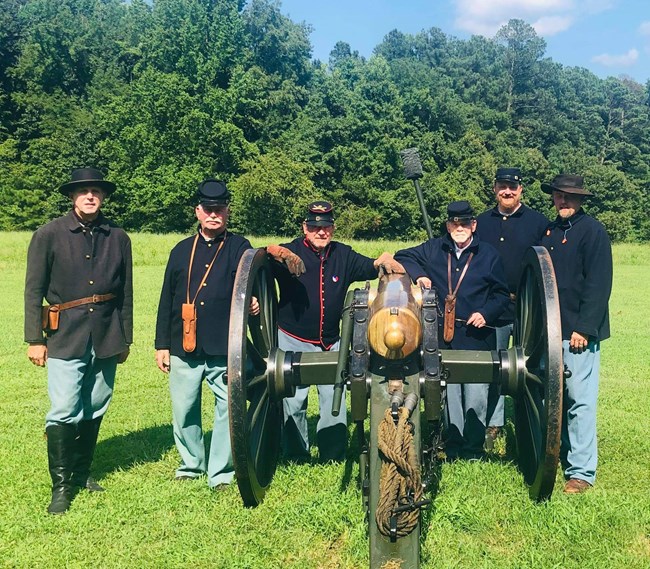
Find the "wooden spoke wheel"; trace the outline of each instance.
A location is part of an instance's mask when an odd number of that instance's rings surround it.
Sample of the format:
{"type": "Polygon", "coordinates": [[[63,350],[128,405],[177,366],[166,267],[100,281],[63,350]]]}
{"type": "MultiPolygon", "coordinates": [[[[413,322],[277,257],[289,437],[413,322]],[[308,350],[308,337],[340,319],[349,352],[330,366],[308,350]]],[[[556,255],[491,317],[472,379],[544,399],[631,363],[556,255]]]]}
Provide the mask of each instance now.
{"type": "Polygon", "coordinates": [[[230,435],[235,473],[241,496],[246,506],[254,507],[261,503],[274,475],[280,453],[281,431],[283,416],[282,402],[273,397],[269,389],[267,366],[269,355],[277,345],[277,300],[271,267],[265,249],[252,249],[244,252],[236,274],[230,316],[228,373],[230,435]],[[252,297],[257,297],[260,307],[260,315],[252,316],[249,310],[252,297]]]}
{"type": "Polygon", "coordinates": [[[523,270],[517,295],[513,335],[515,347],[523,359],[523,366],[515,399],[515,421],[518,456],[518,465],[528,486],[531,498],[540,501],[548,499],[553,491],[559,457],[562,416],[563,371],[561,322],[555,274],[550,256],[544,247],[531,247],[523,259],[523,270]]]}

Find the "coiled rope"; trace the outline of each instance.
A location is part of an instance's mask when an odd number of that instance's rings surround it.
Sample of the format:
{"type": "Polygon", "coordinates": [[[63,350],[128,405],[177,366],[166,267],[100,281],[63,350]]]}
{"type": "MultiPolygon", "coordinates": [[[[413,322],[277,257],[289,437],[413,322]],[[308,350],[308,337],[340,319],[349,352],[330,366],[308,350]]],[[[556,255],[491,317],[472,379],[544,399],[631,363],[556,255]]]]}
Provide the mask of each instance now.
{"type": "Polygon", "coordinates": [[[386,410],[384,418],[378,427],[378,444],[379,456],[382,461],[380,473],[379,494],[375,518],[380,533],[392,539],[405,536],[412,532],[419,522],[420,509],[427,501],[422,500],[423,491],[419,466],[414,443],[413,424],[409,421],[410,411],[404,406],[398,408],[398,420],[395,424],[390,408],[386,410]]]}

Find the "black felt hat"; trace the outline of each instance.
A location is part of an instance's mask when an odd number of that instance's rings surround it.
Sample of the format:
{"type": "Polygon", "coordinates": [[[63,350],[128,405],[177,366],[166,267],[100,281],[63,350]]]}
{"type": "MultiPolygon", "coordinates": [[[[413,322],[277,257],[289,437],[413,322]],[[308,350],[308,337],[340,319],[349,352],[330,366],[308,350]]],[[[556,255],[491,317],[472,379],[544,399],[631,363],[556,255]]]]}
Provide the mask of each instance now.
{"type": "Polygon", "coordinates": [[[210,206],[228,205],[230,200],[230,194],[224,181],[209,178],[204,180],[198,185],[197,194],[198,204],[210,206]]]}
{"type": "Polygon", "coordinates": [[[313,225],[319,227],[330,226],[334,224],[334,214],[332,205],[326,201],[316,201],[309,204],[307,214],[304,221],[309,225],[313,225]]]}
{"type": "Polygon", "coordinates": [[[88,167],[73,170],[71,174],[71,181],[66,183],[59,187],[59,192],[67,196],[76,189],[85,186],[93,186],[101,188],[107,196],[116,189],[116,185],[112,182],[105,180],[102,172],[95,168],[88,167]]]}
{"type": "Polygon", "coordinates": [[[562,174],[556,176],[550,184],[542,183],[540,188],[546,193],[551,195],[554,190],[566,193],[587,196],[593,196],[593,194],[584,188],[584,181],[582,176],[566,174],[562,174]]]}
{"type": "Polygon", "coordinates": [[[498,168],[495,177],[495,181],[510,181],[515,183],[520,184],[522,179],[520,169],[516,168],[498,168]]]}
{"type": "Polygon", "coordinates": [[[466,221],[475,219],[474,211],[468,201],[462,200],[460,201],[455,201],[450,203],[447,208],[448,221],[466,221]]]}

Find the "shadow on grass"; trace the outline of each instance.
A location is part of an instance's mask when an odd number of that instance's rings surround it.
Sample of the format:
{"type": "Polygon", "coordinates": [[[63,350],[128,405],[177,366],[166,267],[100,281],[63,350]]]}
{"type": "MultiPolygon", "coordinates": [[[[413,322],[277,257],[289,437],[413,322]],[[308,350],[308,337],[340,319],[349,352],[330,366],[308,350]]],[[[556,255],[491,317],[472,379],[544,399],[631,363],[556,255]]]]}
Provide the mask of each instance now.
{"type": "MultiPolygon", "coordinates": [[[[317,435],[317,426],[319,418],[319,415],[307,415],[308,438],[310,447],[316,445],[317,435]]],[[[314,464],[318,463],[318,459],[314,459],[314,457],[307,459],[298,459],[285,456],[281,449],[278,461],[278,465],[303,464],[314,464]]]]}
{"type": "Polygon", "coordinates": [[[93,474],[98,480],[117,470],[126,470],[138,464],[159,461],[174,445],[173,439],[172,424],[155,426],[98,441],[93,462],[93,474]]]}

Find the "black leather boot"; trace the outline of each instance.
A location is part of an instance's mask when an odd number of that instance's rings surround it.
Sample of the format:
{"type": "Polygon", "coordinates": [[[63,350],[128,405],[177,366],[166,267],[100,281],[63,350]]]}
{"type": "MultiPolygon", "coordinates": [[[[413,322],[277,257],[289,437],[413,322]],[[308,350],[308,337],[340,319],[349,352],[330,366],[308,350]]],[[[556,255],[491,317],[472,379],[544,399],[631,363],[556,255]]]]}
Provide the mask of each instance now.
{"type": "Polygon", "coordinates": [[[52,498],[47,510],[51,514],[64,514],[68,510],[75,495],[75,491],[72,481],[72,471],[77,431],[75,425],[61,424],[46,426],[49,469],[52,481],[52,498]]]}
{"type": "Polygon", "coordinates": [[[101,492],[105,489],[95,481],[90,475],[90,471],[95,449],[102,418],[102,417],[87,421],[81,421],[78,425],[78,437],[76,441],[74,469],[73,474],[73,483],[80,488],[84,488],[92,492],[101,492]]]}

